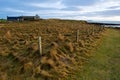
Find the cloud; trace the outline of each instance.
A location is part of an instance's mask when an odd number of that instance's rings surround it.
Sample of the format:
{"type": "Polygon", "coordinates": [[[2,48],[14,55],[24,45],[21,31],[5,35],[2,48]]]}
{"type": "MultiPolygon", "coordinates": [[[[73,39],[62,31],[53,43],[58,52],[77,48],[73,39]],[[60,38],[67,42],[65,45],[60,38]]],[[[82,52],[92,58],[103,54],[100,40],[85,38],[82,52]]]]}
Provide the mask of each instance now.
{"type": "Polygon", "coordinates": [[[120,10],[120,6],[119,3],[120,5],[120,0],[102,0],[92,5],[88,6],[75,6],[78,7],[81,11],[81,13],[85,14],[83,13],[87,13],[100,12],[110,10],[114,10],[112,9],[116,10],[120,10]],[[115,8],[110,8],[113,7],[115,8]],[[115,7],[116,6],[118,7],[115,7]]]}
{"type": "Polygon", "coordinates": [[[9,8],[5,8],[4,11],[11,12],[23,13],[26,13],[24,12],[26,11],[17,9],[9,8]]]}
{"type": "MultiPolygon", "coordinates": [[[[120,16],[115,16],[107,17],[95,16],[89,17],[91,16],[76,16],[72,17],[62,17],[62,19],[68,19],[81,20],[89,20],[102,21],[120,21],[120,16]]],[[[59,18],[59,17],[58,16],[58,18],[59,18]]]]}
{"type": "Polygon", "coordinates": [[[94,15],[98,16],[97,15],[105,17],[118,16],[120,16],[120,10],[106,10],[108,11],[97,12],[93,14],[90,14],[94,16],[94,15]]]}
{"type": "Polygon", "coordinates": [[[120,5],[120,0],[72,0],[74,1],[68,0],[36,0],[32,1],[26,0],[16,0],[10,1],[4,0],[0,0],[2,6],[0,6],[0,14],[5,15],[33,15],[37,14],[41,16],[43,18],[55,18],[70,19],[74,19],[81,20],[79,19],[88,20],[116,20],[120,20],[120,5]]]}
{"type": "Polygon", "coordinates": [[[47,8],[58,9],[62,9],[67,7],[62,3],[62,0],[57,0],[59,1],[49,2],[37,3],[29,3],[30,6],[40,8],[47,8]]]}
{"type": "Polygon", "coordinates": [[[98,1],[100,0],[64,0],[62,1],[65,5],[70,6],[80,6],[81,5],[82,6],[91,5],[97,2],[98,1]]]}

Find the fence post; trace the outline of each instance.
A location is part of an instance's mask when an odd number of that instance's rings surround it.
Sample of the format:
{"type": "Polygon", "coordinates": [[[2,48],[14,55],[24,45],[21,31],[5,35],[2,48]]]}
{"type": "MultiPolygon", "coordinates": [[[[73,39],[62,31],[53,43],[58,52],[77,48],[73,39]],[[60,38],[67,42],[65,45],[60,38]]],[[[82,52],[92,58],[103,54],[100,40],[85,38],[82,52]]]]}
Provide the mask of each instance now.
{"type": "Polygon", "coordinates": [[[38,40],[39,43],[38,44],[39,54],[42,55],[42,46],[41,37],[39,37],[38,40]]]}
{"type": "Polygon", "coordinates": [[[95,30],[93,25],[92,30],[92,35],[94,35],[95,34],[95,30]]]}
{"type": "Polygon", "coordinates": [[[77,30],[76,39],[77,42],[79,42],[79,30],[77,30]]]}

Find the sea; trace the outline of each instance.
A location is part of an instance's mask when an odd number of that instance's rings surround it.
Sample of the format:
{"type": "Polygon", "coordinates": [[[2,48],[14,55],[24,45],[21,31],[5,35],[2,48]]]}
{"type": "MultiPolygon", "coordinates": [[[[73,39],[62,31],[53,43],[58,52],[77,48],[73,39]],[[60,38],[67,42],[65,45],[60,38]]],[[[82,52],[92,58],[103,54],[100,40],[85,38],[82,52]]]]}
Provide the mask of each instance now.
{"type": "Polygon", "coordinates": [[[103,25],[106,27],[119,27],[120,29],[120,25],[103,25]]]}

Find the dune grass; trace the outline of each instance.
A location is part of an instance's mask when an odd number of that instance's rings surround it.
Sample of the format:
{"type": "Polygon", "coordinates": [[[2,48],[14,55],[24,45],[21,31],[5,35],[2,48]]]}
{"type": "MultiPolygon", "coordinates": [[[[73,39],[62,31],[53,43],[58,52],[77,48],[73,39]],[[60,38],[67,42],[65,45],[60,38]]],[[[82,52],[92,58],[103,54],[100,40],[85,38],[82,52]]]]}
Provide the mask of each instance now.
{"type": "Polygon", "coordinates": [[[108,30],[105,34],[102,42],[96,51],[94,52],[92,57],[90,58],[88,62],[86,62],[82,70],[78,72],[76,78],[77,76],[77,80],[120,80],[120,31],[112,29],[108,29],[108,30]]]}

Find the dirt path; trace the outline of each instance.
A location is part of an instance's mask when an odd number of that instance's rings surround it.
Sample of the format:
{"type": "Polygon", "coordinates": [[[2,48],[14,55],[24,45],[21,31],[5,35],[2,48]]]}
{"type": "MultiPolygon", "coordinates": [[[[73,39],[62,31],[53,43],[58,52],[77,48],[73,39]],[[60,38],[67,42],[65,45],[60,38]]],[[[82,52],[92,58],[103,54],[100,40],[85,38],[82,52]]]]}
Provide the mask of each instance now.
{"type": "Polygon", "coordinates": [[[77,78],[78,76],[77,80],[120,80],[120,30],[118,31],[119,30],[110,29],[112,30],[108,30],[103,39],[103,41],[100,46],[96,51],[97,52],[93,53],[93,57],[91,57],[89,61],[85,64],[82,70],[78,73],[77,78]]]}

